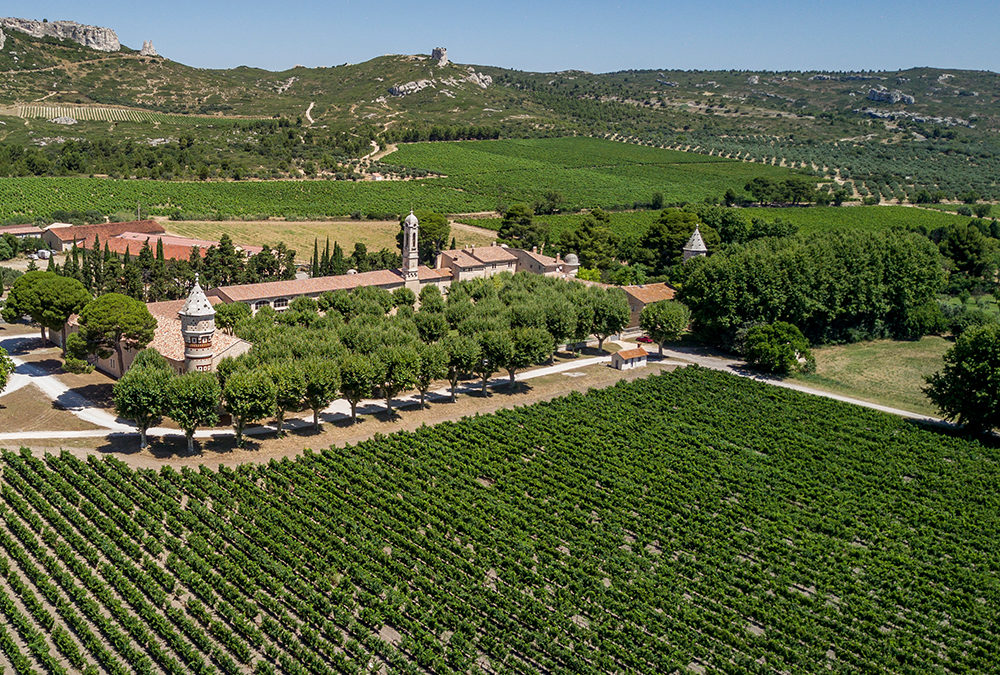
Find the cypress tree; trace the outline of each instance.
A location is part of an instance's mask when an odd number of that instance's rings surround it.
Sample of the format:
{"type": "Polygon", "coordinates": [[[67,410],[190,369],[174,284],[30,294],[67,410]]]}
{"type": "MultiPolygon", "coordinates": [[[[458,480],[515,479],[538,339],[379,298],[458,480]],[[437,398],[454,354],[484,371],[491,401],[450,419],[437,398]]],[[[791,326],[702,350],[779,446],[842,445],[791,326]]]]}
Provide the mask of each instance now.
{"type": "Polygon", "coordinates": [[[319,276],[319,264],[318,243],[318,239],[314,237],[314,249],[311,261],[311,265],[310,276],[315,278],[315,277],[319,276]]]}
{"type": "Polygon", "coordinates": [[[346,274],[348,267],[347,263],[344,257],[343,251],[338,242],[334,242],[334,247],[333,254],[330,263],[330,274],[337,275],[341,275],[346,274]]]}
{"type": "Polygon", "coordinates": [[[329,237],[327,237],[326,244],[320,266],[320,276],[326,276],[331,274],[330,263],[331,263],[330,256],[330,246],[329,237]]]}

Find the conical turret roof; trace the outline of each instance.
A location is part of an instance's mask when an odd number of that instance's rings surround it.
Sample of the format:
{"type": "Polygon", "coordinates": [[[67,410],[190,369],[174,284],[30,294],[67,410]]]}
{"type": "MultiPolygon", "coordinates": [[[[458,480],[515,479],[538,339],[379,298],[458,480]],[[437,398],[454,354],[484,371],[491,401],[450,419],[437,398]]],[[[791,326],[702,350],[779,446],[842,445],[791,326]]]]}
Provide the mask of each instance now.
{"type": "Polygon", "coordinates": [[[699,252],[703,252],[707,253],[708,250],[703,239],[698,226],[697,225],[694,231],[684,248],[685,251],[699,252]]]}
{"type": "Polygon", "coordinates": [[[200,285],[197,274],[195,281],[188,298],[178,314],[194,317],[206,317],[215,315],[215,311],[200,285]]]}

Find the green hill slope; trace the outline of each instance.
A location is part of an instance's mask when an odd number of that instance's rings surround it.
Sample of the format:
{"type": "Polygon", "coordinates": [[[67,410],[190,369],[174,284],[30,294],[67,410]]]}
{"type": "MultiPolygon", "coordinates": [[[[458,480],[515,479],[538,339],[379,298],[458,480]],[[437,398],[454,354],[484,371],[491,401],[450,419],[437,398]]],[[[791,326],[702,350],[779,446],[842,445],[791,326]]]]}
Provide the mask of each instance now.
{"type": "MultiPolygon", "coordinates": [[[[890,201],[915,198],[923,190],[930,199],[980,196],[1000,200],[1000,104],[1000,75],[990,72],[914,68],[907,70],[851,73],[645,70],[598,74],[577,71],[530,73],[488,66],[439,65],[427,55],[382,56],[362,63],[323,68],[298,68],[277,72],[247,67],[219,70],[193,68],[164,58],[143,57],[131,50],[105,54],[68,43],[9,33],[0,57],[0,141],[45,148],[53,165],[62,140],[130,139],[142,143],[168,143],[186,134],[229,155],[228,167],[211,165],[209,175],[228,175],[234,165],[242,175],[309,175],[307,161],[322,162],[322,153],[293,152],[253,159],[258,130],[227,126],[218,119],[285,118],[295,123],[294,144],[325,146],[338,160],[326,168],[332,173],[353,171],[348,162],[392,141],[579,134],[601,136],[743,160],[784,165],[843,182],[855,197],[890,201]],[[80,111],[76,106],[118,106],[173,114],[131,121],[118,119],[134,113],[80,111]],[[71,128],[52,125],[46,119],[76,110],[80,118],[113,122],[71,128]]],[[[100,168],[75,169],[68,167],[6,173],[102,173],[100,168]]],[[[190,178],[201,159],[185,170],[159,173],[190,178]]],[[[161,166],[161,156],[146,164],[161,166]]],[[[114,170],[132,176],[128,167],[114,170]]]]}

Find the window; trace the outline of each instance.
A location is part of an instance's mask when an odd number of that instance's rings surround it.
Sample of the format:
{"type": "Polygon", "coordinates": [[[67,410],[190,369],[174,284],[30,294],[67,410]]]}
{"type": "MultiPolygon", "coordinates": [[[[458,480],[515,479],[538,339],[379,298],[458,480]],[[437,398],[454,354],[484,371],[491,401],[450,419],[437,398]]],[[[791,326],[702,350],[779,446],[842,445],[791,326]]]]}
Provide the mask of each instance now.
{"type": "Polygon", "coordinates": [[[274,308],[278,310],[288,309],[287,308],[289,304],[289,300],[286,298],[279,298],[274,301],[274,308]]]}
{"type": "Polygon", "coordinates": [[[265,300],[258,300],[254,305],[254,310],[258,310],[266,306],[270,306],[270,305],[269,301],[265,300]]]}

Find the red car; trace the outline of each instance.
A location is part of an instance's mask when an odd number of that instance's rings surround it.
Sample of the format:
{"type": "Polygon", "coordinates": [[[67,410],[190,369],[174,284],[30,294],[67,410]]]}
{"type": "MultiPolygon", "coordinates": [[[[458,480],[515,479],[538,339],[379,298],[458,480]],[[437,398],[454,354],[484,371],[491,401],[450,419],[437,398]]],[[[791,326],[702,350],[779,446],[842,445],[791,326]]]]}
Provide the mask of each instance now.
{"type": "Polygon", "coordinates": [[[651,344],[655,341],[654,340],[648,336],[641,336],[637,338],[637,342],[642,343],[646,343],[651,344]]]}

